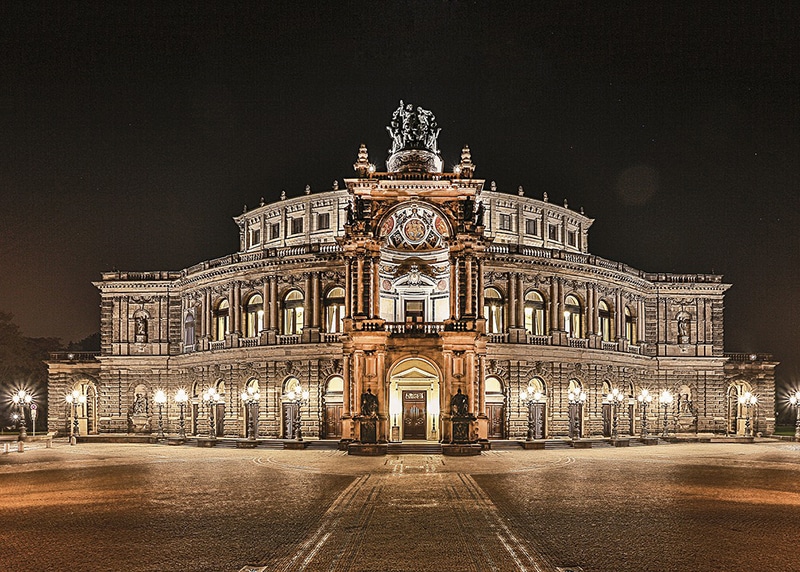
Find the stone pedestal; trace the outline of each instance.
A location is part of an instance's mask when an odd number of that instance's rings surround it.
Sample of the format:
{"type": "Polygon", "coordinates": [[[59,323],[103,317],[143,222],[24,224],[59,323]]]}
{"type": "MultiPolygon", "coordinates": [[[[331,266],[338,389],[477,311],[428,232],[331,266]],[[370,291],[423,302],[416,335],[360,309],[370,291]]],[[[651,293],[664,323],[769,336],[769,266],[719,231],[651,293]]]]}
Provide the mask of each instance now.
{"type": "Polygon", "coordinates": [[[592,448],[592,442],[587,440],[572,440],[571,445],[574,449],[588,449],[592,448]]]}
{"type": "Polygon", "coordinates": [[[359,421],[360,441],[366,444],[373,444],[378,442],[377,435],[377,419],[370,417],[361,417],[359,421]]]}
{"type": "Polygon", "coordinates": [[[630,443],[630,439],[612,439],[611,442],[612,446],[617,447],[628,447],[630,443]]]}
{"type": "Polygon", "coordinates": [[[184,439],[176,438],[171,438],[167,439],[167,445],[178,446],[182,445],[186,442],[185,441],[184,439]]]}
{"type": "Polygon", "coordinates": [[[284,441],[283,446],[284,450],[302,450],[308,447],[308,442],[304,441],[284,441]]]}
{"type": "Polygon", "coordinates": [[[476,456],[481,454],[482,448],[480,444],[442,444],[442,454],[449,456],[476,456]]]}
{"type": "Polygon", "coordinates": [[[453,416],[451,419],[451,443],[456,444],[467,444],[471,443],[470,434],[471,423],[475,420],[475,416],[453,416]]]}
{"type": "Polygon", "coordinates": [[[197,447],[215,447],[218,441],[215,439],[203,437],[199,437],[197,440],[197,447]]]}
{"type": "Polygon", "coordinates": [[[520,441],[519,443],[522,448],[526,450],[544,450],[546,444],[544,440],[534,440],[530,441],[520,441]]]}
{"type": "Polygon", "coordinates": [[[258,445],[258,441],[254,439],[253,440],[249,439],[240,439],[236,441],[236,448],[247,449],[256,448],[258,445]]]}
{"type": "MultiPolygon", "coordinates": [[[[150,416],[145,413],[138,413],[128,415],[128,433],[151,433],[150,426],[150,416]]],[[[81,429],[81,434],[85,434],[85,430],[81,429]]]]}
{"type": "Polygon", "coordinates": [[[362,443],[352,442],[347,447],[348,455],[369,456],[379,456],[386,455],[388,451],[388,444],[382,443],[362,443]]]}
{"type": "Polygon", "coordinates": [[[645,445],[658,445],[658,438],[656,437],[643,437],[638,440],[645,445]]]}

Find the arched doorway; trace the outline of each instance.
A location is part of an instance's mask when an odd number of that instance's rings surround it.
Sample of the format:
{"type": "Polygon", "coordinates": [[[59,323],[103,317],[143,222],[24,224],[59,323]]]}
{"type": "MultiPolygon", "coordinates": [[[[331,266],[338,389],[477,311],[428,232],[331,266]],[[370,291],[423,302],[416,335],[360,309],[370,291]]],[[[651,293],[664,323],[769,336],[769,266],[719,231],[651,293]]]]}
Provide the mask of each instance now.
{"type": "Polygon", "coordinates": [[[288,377],[283,384],[282,403],[282,437],[285,439],[291,439],[295,438],[295,422],[300,414],[298,407],[298,402],[288,400],[288,395],[291,391],[297,394],[302,394],[302,387],[299,379],[295,377],[288,377]]]}
{"type": "Polygon", "coordinates": [[[486,414],[488,419],[488,428],[487,435],[488,439],[506,439],[505,409],[505,395],[502,383],[500,379],[493,376],[488,376],[485,381],[486,414]]]}
{"type": "MultiPolygon", "coordinates": [[[[80,398],[75,401],[75,416],[78,421],[78,429],[80,435],[94,434],[99,434],[98,421],[98,397],[95,382],[90,379],[85,378],[76,381],[70,393],[77,391],[80,398]]],[[[71,431],[71,427],[68,419],[67,432],[71,431]]],[[[68,418],[72,415],[72,410],[68,410],[68,418]]]]}
{"type": "Polygon", "coordinates": [[[744,395],[753,393],[751,384],[743,380],[736,380],[729,386],[727,394],[727,433],[737,435],[746,435],[746,429],[748,418],[750,419],[752,429],[753,409],[744,404],[744,395]]]}
{"type": "Polygon", "coordinates": [[[581,381],[573,378],[569,380],[568,391],[570,432],[570,437],[576,436],[579,438],[584,436],[583,430],[584,424],[584,411],[586,400],[586,394],[583,389],[581,381]]]}
{"type": "MultiPolygon", "coordinates": [[[[244,425],[242,429],[242,435],[247,436],[250,434],[251,428],[255,437],[258,437],[258,421],[259,417],[260,403],[257,403],[253,406],[249,406],[243,399],[242,404],[244,425]]],[[[253,396],[257,394],[260,396],[259,383],[258,379],[250,378],[245,385],[243,397],[249,396],[253,396]]]]}
{"type": "Polygon", "coordinates": [[[407,358],[397,363],[391,370],[389,392],[389,405],[392,440],[439,440],[439,404],[440,378],[438,369],[433,363],[421,358],[407,358]]]}
{"type": "Polygon", "coordinates": [[[340,376],[333,376],[328,380],[323,398],[324,402],[324,413],[323,436],[326,438],[341,438],[342,434],[342,423],[341,419],[343,402],[343,378],[340,376]]]}
{"type": "Polygon", "coordinates": [[[612,391],[612,387],[610,381],[603,381],[602,388],[602,428],[604,437],[612,437],[612,404],[609,397],[612,391]]]}

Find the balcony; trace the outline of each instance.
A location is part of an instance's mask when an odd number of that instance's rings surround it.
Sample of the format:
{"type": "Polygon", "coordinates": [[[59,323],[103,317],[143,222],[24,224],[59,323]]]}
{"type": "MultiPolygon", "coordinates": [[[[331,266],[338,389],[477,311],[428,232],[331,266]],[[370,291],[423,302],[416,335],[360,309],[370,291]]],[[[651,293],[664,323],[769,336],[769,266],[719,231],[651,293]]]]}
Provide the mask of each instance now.
{"type": "Polygon", "coordinates": [[[438,335],[438,333],[445,330],[445,326],[444,322],[386,322],[384,325],[386,331],[393,335],[418,336],[429,336],[438,335]]]}

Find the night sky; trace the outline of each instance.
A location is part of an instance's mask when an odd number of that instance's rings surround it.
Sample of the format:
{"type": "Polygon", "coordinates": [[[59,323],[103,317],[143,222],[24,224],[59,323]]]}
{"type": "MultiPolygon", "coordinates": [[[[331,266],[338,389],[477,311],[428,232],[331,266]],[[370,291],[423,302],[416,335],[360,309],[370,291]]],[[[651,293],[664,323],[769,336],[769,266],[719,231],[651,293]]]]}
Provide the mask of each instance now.
{"type": "Polygon", "coordinates": [[[319,192],[350,175],[360,142],[368,145],[371,159],[382,167],[390,144],[385,128],[400,99],[433,111],[442,130],[438,140],[447,167],[457,163],[462,145],[469,144],[479,176],[512,193],[522,184],[526,195],[564,202],[596,219],[590,233],[590,252],[649,272],[718,273],[735,286],[726,295],[726,351],[770,352],[783,362],[782,375],[800,380],[798,286],[800,282],[800,90],[797,34],[800,12],[792,2],[671,3],[473,2],[361,2],[227,3],[204,9],[189,3],[2,3],[0,15],[0,310],[12,312],[26,335],[78,340],[99,329],[99,295],[91,283],[107,270],[176,270],[238,250],[238,230],[231,217],[264,199],[301,195],[306,184],[319,192]]]}

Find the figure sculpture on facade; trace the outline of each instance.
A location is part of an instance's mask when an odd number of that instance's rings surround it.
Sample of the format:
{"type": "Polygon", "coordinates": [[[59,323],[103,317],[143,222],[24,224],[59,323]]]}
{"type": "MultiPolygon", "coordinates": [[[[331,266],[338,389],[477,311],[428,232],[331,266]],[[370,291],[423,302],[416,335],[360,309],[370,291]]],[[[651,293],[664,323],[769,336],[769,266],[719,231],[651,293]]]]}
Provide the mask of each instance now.
{"type": "Polygon", "coordinates": [[[143,316],[135,316],[135,342],[147,342],[147,318],[143,316]]]}
{"type": "Polygon", "coordinates": [[[137,393],[134,400],[132,408],[132,412],[134,415],[145,414],[147,413],[147,399],[144,395],[137,393]]]}
{"type": "Polygon", "coordinates": [[[484,225],[484,214],[485,208],[482,202],[479,202],[475,214],[475,222],[476,226],[480,227],[484,225]]]}
{"type": "Polygon", "coordinates": [[[404,149],[426,149],[438,154],[437,140],[440,129],[433,113],[420,107],[414,108],[413,104],[406,104],[400,99],[400,104],[393,114],[390,123],[386,128],[392,140],[392,146],[389,153],[395,153],[404,149]]]}
{"type": "Polygon", "coordinates": [[[456,394],[451,399],[451,415],[454,417],[463,417],[468,416],[468,400],[467,396],[463,394],[459,387],[456,394]]]}
{"type": "Polygon", "coordinates": [[[678,341],[681,343],[685,343],[689,341],[688,328],[689,330],[689,317],[685,315],[679,315],[677,320],[678,336],[678,341]]]}
{"type": "Polygon", "coordinates": [[[378,411],[378,401],[377,397],[371,393],[371,389],[367,389],[367,391],[361,395],[361,415],[367,417],[377,417],[378,411]]]}

